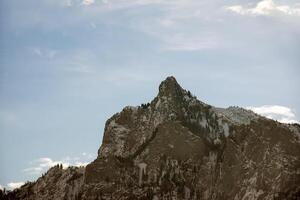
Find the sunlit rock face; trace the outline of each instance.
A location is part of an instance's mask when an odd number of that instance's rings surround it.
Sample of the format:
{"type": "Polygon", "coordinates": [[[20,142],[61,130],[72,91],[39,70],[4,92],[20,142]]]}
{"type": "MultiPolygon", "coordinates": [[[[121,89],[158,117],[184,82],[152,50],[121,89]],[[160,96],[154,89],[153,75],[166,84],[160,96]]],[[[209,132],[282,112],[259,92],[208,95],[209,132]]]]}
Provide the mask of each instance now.
{"type": "MultiPolygon", "coordinates": [[[[152,200],[169,199],[203,199],[208,200],[237,199],[251,200],[260,199],[292,199],[300,195],[300,128],[298,124],[289,125],[280,123],[257,115],[251,111],[239,107],[219,108],[213,107],[200,101],[188,91],[184,90],[177,82],[174,77],[169,77],[160,84],[158,95],[149,103],[134,107],[125,107],[121,112],[114,115],[106,122],[102,144],[94,161],[86,166],[84,173],[70,182],[66,194],[60,190],[47,193],[47,199],[95,199],[148,199],[152,200]]],[[[65,176],[60,176],[53,181],[42,186],[47,189],[65,182],[65,176]]],[[[33,195],[29,194],[19,199],[30,199],[33,195]]],[[[17,194],[24,194],[26,190],[21,188],[17,194]]],[[[40,185],[39,180],[32,185],[40,185]]],[[[40,188],[40,186],[35,186],[31,188],[40,188]]]]}

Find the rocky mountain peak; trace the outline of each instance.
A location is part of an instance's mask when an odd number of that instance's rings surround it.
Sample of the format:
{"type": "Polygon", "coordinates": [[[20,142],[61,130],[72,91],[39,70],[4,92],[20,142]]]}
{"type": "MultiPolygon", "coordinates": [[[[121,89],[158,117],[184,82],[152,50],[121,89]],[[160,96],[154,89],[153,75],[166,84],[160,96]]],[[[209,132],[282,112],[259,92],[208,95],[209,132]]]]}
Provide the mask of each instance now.
{"type": "Polygon", "coordinates": [[[188,91],[182,88],[177,82],[173,76],[167,78],[160,84],[158,96],[149,103],[134,107],[129,106],[106,121],[102,143],[98,153],[98,157],[84,169],[78,168],[69,168],[65,170],[58,166],[49,170],[47,174],[33,183],[28,184],[10,194],[11,198],[7,195],[5,199],[32,199],[85,200],[104,199],[111,200],[115,199],[128,200],[134,199],[141,200],[163,200],[167,199],[182,200],[199,199],[210,200],[233,199],[269,200],[280,199],[295,199],[300,196],[300,126],[283,124],[260,116],[250,111],[238,107],[220,108],[214,107],[200,101],[188,91]]]}
{"type": "Polygon", "coordinates": [[[161,83],[159,87],[159,96],[174,97],[178,96],[178,95],[182,96],[183,90],[181,86],[180,86],[175,78],[176,77],[170,76],[163,81],[161,83]]]}

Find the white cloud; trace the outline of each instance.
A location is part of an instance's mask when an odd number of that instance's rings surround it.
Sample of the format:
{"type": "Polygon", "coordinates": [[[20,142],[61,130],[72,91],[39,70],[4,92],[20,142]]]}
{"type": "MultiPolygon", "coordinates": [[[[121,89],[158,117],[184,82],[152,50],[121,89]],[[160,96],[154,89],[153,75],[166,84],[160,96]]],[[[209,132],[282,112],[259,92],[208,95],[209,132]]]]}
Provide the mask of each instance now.
{"type": "Polygon", "coordinates": [[[38,47],[33,47],[35,48],[31,48],[32,51],[34,55],[37,55],[38,57],[50,59],[54,58],[57,54],[57,51],[53,49],[42,49],[38,47]]]}
{"type": "MultiPolygon", "coordinates": [[[[85,20],[97,18],[101,19],[100,15],[105,15],[112,12],[124,10],[126,9],[126,15],[124,19],[130,28],[140,31],[154,37],[160,41],[160,49],[168,51],[194,51],[219,47],[218,43],[221,39],[215,40],[216,33],[213,38],[205,33],[203,34],[205,25],[201,21],[206,21],[213,12],[207,11],[213,9],[215,12],[218,8],[212,8],[212,5],[195,0],[175,0],[171,1],[167,0],[124,0],[120,1],[116,0],[109,0],[111,1],[104,0],[96,2],[95,0],[83,0],[79,2],[83,5],[91,5],[89,10],[84,15],[85,20]],[[156,14],[150,15],[146,11],[144,15],[140,10],[147,9],[147,7],[153,11],[155,10],[156,14]],[[194,30],[190,31],[192,26],[194,30]],[[129,19],[126,17],[130,16],[129,19]]],[[[95,29],[97,27],[95,23],[91,22],[87,22],[91,29],[95,29]]],[[[81,19],[81,17],[75,19],[81,19]]]]}
{"type": "Polygon", "coordinates": [[[158,21],[162,27],[168,27],[166,28],[174,26],[176,22],[174,22],[176,21],[171,19],[165,18],[167,19],[159,19],[158,21]]]}
{"type": "Polygon", "coordinates": [[[83,5],[87,6],[91,5],[95,3],[95,0],[83,0],[82,3],[83,5]]]}
{"type": "Polygon", "coordinates": [[[24,169],[23,172],[30,174],[34,174],[38,175],[42,173],[47,171],[50,168],[56,165],[61,164],[63,164],[62,165],[64,169],[70,166],[77,166],[77,167],[81,166],[85,166],[94,158],[94,154],[82,153],[81,156],[74,157],[70,157],[68,156],[64,158],[61,160],[54,160],[50,158],[46,157],[40,158],[36,160],[35,160],[30,163],[31,167],[24,169]]]}
{"type": "Polygon", "coordinates": [[[69,67],[64,67],[64,70],[71,72],[84,73],[89,74],[87,73],[92,73],[95,71],[91,70],[91,66],[85,65],[79,63],[73,62],[69,62],[71,63],[67,63],[71,66],[69,67]]]}
{"type": "Polygon", "coordinates": [[[4,189],[2,185],[0,185],[0,190],[3,190],[4,189]]]}
{"type": "MultiPolygon", "coordinates": [[[[72,0],[63,0],[65,8],[72,6],[72,9],[67,8],[66,13],[68,17],[71,13],[71,18],[67,17],[67,21],[65,17],[61,20],[62,23],[57,24],[56,20],[52,20],[51,16],[47,17],[47,23],[41,22],[41,20],[35,20],[46,18],[42,15],[38,17],[34,15],[30,21],[31,25],[42,27],[45,26],[46,30],[68,27],[85,22],[92,30],[96,29],[96,25],[103,23],[124,24],[128,27],[142,32],[155,37],[161,45],[158,48],[173,51],[193,51],[219,47],[217,43],[223,37],[219,37],[217,41],[211,41],[211,38],[203,38],[207,35],[201,33],[209,27],[212,22],[208,19],[213,19],[217,13],[224,12],[224,10],[220,9],[222,4],[217,2],[211,3],[210,1],[186,0],[121,0],[72,0]],[[117,10],[125,17],[112,17],[107,15],[115,14],[117,10]],[[178,39],[177,33],[183,36],[178,39]],[[98,23],[90,23],[96,19],[98,23]],[[127,14],[121,13],[124,9],[127,14]]],[[[51,57],[42,49],[36,49],[35,54],[41,57],[51,57]]],[[[26,24],[26,28],[32,27],[26,24]]],[[[29,22],[26,17],[25,22],[29,22]]],[[[46,1],[52,2],[51,0],[46,1]]],[[[52,57],[56,55],[55,53],[52,57]]]]}
{"type": "Polygon", "coordinates": [[[73,166],[80,167],[80,166],[84,166],[84,167],[90,163],[91,162],[82,162],[79,161],[75,162],[73,166]]]}
{"type": "Polygon", "coordinates": [[[202,33],[198,35],[194,36],[190,35],[188,36],[184,34],[177,34],[171,35],[168,37],[163,38],[164,44],[165,42],[164,50],[173,51],[196,51],[201,50],[210,49],[218,47],[220,43],[217,38],[212,35],[202,33]]]}
{"type": "Polygon", "coordinates": [[[89,159],[91,159],[95,157],[96,156],[90,153],[83,152],[81,155],[89,159]]]}
{"type": "Polygon", "coordinates": [[[68,167],[69,165],[69,163],[64,161],[55,161],[50,158],[44,157],[46,158],[40,158],[32,162],[31,163],[32,167],[27,168],[23,170],[25,172],[31,174],[40,174],[45,171],[54,166],[60,164],[62,164],[64,168],[68,167]]]}
{"type": "Polygon", "coordinates": [[[247,107],[247,109],[249,109],[256,113],[271,119],[273,119],[283,123],[299,123],[296,118],[295,113],[291,110],[293,109],[284,106],[274,105],[263,105],[265,106],[255,107],[247,107]]]}
{"type": "Polygon", "coordinates": [[[16,123],[17,119],[17,117],[15,113],[6,111],[0,111],[0,123],[8,124],[12,124],[16,123]]]}
{"type": "Polygon", "coordinates": [[[96,29],[97,27],[95,23],[91,22],[89,24],[91,28],[92,29],[96,29]]]}
{"type": "Polygon", "coordinates": [[[9,189],[13,190],[20,187],[26,183],[23,182],[10,182],[12,183],[8,183],[7,185],[9,189]]]}
{"type": "Polygon", "coordinates": [[[296,5],[292,6],[288,5],[278,5],[272,0],[262,0],[255,5],[257,6],[250,8],[249,6],[248,8],[241,5],[237,5],[231,6],[226,7],[226,9],[235,13],[242,15],[258,16],[261,15],[267,16],[268,15],[281,14],[297,16],[300,16],[300,7],[296,7],[296,5]]]}
{"type": "Polygon", "coordinates": [[[33,53],[39,56],[42,56],[41,50],[38,48],[34,48],[33,51],[33,53]]]}
{"type": "Polygon", "coordinates": [[[64,0],[63,2],[63,6],[69,7],[73,5],[73,4],[72,0],[64,0]]]}

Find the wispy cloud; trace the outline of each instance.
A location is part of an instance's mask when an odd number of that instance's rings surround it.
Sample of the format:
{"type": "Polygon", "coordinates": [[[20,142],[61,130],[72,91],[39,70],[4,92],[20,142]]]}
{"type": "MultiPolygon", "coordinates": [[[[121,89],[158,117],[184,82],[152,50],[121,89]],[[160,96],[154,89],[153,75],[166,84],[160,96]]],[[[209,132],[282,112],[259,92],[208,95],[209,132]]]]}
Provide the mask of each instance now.
{"type": "Polygon", "coordinates": [[[68,63],[69,65],[69,67],[64,67],[64,70],[66,71],[73,72],[82,73],[89,74],[87,73],[92,73],[95,71],[91,70],[91,66],[86,65],[74,62],[68,63]]]}
{"type": "Polygon", "coordinates": [[[275,105],[263,105],[265,106],[255,107],[247,107],[247,109],[249,109],[255,112],[256,113],[271,119],[273,119],[283,123],[299,123],[297,120],[295,113],[293,112],[291,108],[283,106],[275,105]]]}
{"type": "Polygon", "coordinates": [[[72,0],[63,0],[62,3],[63,1],[63,6],[67,6],[68,7],[73,5],[73,4],[72,0]]]}
{"type": "Polygon", "coordinates": [[[13,190],[20,187],[26,183],[23,182],[10,182],[12,183],[8,183],[7,185],[9,189],[13,190]]]}
{"type": "Polygon", "coordinates": [[[83,5],[87,6],[91,5],[95,3],[95,0],[83,0],[82,3],[83,5]]]}
{"type": "Polygon", "coordinates": [[[300,16],[300,7],[296,7],[296,5],[280,5],[276,4],[273,0],[263,0],[259,2],[253,7],[247,7],[240,5],[235,5],[226,7],[226,9],[235,13],[242,15],[258,16],[261,15],[265,16],[279,14],[289,15],[296,16],[300,16]]]}
{"type": "Polygon", "coordinates": [[[40,158],[31,162],[30,163],[30,167],[27,168],[22,171],[29,174],[31,174],[38,175],[42,173],[47,171],[50,168],[56,165],[61,164],[62,164],[63,168],[66,168],[70,166],[78,166],[76,167],[82,166],[86,166],[94,157],[94,155],[86,153],[82,153],[80,156],[76,157],[66,157],[60,160],[54,160],[48,157],[46,157],[40,158]]]}
{"type": "Polygon", "coordinates": [[[32,162],[32,165],[34,166],[24,169],[23,171],[27,173],[35,174],[39,174],[56,165],[61,164],[62,164],[64,168],[65,168],[69,166],[69,163],[62,161],[55,161],[50,158],[46,157],[42,158],[40,158],[32,162]]]}
{"type": "Polygon", "coordinates": [[[4,111],[0,111],[0,125],[1,123],[6,124],[13,124],[17,121],[17,117],[15,113],[14,112],[4,111]]]}
{"type": "Polygon", "coordinates": [[[44,58],[52,59],[53,58],[57,55],[57,50],[52,49],[48,49],[44,48],[43,49],[38,47],[32,47],[34,48],[30,48],[33,54],[39,57],[44,58]]]}
{"type": "MultiPolygon", "coordinates": [[[[121,1],[115,0],[105,0],[101,1],[89,0],[83,0],[80,4],[87,8],[85,9],[73,2],[73,6],[78,12],[75,18],[71,20],[86,21],[90,28],[94,29],[96,28],[96,24],[92,22],[96,18],[101,21],[107,15],[113,15],[115,11],[119,11],[120,15],[124,15],[123,11],[126,13],[124,18],[119,19],[123,21],[113,23],[124,23],[123,20],[125,20],[129,27],[149,35],[159,40],[161,45],[160,48],[166,51],[193,51],[216,48],[220,39],[216,40],[216,35],[212,35],[202,32],[205,32],[202,22],[208,19],[214,12],[210,12],[207,10],[219,10],[215,6],[213,9],[211,4],[195,0],[189,0],[185,1],[179,0],[170,1],[166,0],[125,0],[121,1]],[[144,14],[140,14],[140,10],[146,10],[144,14]]],[[[111,20],[106,20],[106,24],[111,20]]]]}
{"type": "Polygon", "coordinates": [[[190,36],[186,36],[183,34],[174,34],[174,35],[164,38],[165,45],[164,43],[164,45],[163,50],[176,51],[197,51],[201,50],[217,48],[219,45],[218,39],[212,35],[208,35],[203,37],[200,35],[193,37],[189,35],[190,36]]]}

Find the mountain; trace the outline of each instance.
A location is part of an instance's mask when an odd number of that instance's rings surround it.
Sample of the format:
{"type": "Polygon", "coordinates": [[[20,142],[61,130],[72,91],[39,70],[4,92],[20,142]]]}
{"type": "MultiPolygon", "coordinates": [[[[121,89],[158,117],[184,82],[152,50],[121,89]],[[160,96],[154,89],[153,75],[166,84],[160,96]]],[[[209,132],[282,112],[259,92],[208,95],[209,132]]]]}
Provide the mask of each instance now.
{"type": "Polygon", "coordinates": [[[149,103],[136,107],[125,107],[121,112],[114,115],[106,121],[102,145],[95,160],[84,168],[71,167],[67,169],[57,166],[52,168],[35,182],[26,184],[19,189],[4,195],[3,199],[81,199],[85,200],[100,199],[148,199],[152,200],[169,199],[195,199],[216,200],[231,199],[235,200],[278,199],[299,199],[300,195],[300,124],[283,124],[258,115],[248,110],[239,107],[217,108],[200,101],[188,91],[183,89],[177,82],[174,77],[169,77],[160,84],[158,95],[149,103]]]}

